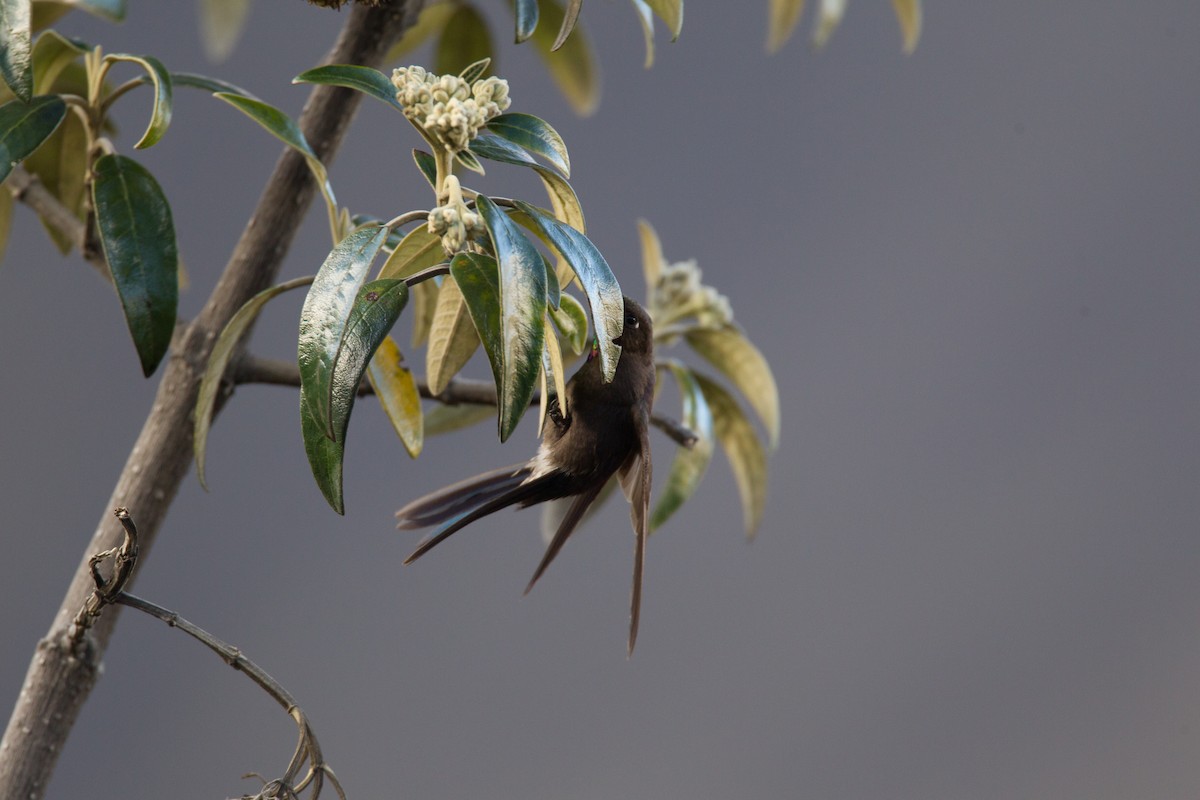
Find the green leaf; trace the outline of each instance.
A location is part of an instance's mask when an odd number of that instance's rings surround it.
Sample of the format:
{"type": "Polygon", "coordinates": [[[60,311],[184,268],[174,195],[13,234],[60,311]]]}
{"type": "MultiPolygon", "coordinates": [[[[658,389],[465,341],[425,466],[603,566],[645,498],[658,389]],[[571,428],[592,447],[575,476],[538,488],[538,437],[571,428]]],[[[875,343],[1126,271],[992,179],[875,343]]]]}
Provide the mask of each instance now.
{"type": "Polygon", "coordinates": [[[441,262],[444,258],[440,237],[429,232],[426,226],[422,225],[411,230],[395,247],[381,268],[378,275],[378,279],[399,278],[406,278],[441,262]]]}
{"type": "Polygon", "coordinates": [[[138,56],[119,54],[106,56],[104,60],[110,62],[126,62],[138,64],[145,70],[153,85],[155,94],[151,117],[147,127],[140,140],[135,144],[135,148],[144,149],[152,146],[160,140],[165,133],[170,123],[172,115],[172,82],[170,74],[159,60],[150,56],[138,56]]]}
{"type": "Polygon", "coordinates": [[[455,154],[455,160],[462,166],[481,175],[484,175],[484,168],[469,150],[460,151],[455,154]]]}
{"type": "Polygon", "coordinates": [[[427,152],[414,148],[412,152],[414,161],[432,188],[436,189],[436,161],[434,156],[427,152]]]}
{"type": "Polygon", "coordinates": [[[207,490],[205,467],[207,438],[218,393],[225,372],[237,345],[258,316],[267,302],[286,291],[311,284],[314,276],[306,276],[273,286],[258,293],[243,305],[229,321],[215,342],[199,388],[194,413],[193,445],[198,477],[202,487],[207,490]]]}
{"type": "Polygon", "coordinates": [[[682,423],[697,435],[697,439],[691,449],[682,446],[678,447],[662,493],[651,515],[650,526],[652,531],[658,528],[691,497],[702,480],[713,455],[714,445],[714,427],[712,413],[698,382],[690,369],[676,361],[667,361],[662,365],[672,373],[679,387],[682,400],[682,423]]]}
{"type": "Polygon", "coordinates": [[[671,34],[671,42],[676,41],[680,34],[683,22],[683,0],[644,0],[664,22],[671,34]]]}
{"type": "Polygon", "coordinates": [[[520,43],[530,38],[538,26],[538,5],[537,0],[515,0],[515,42],[520,43]]]}
{"type": "Polygon", "coordinates": [[[126,0],[57,0],[53,2],[37,2],[34,7],[35,18],[41,12],[56,10],[59,6],[65,10],[58,15],[72,8],[77,8],[111,22],[123,22],[126,15],[126,0]]]}
{"type": "Polygon", "coordinates": [[[564,18],[564,11],[558,0],[539,0],[539,12],[541,21],[530,39],[542,58],[551,76],[572,107],[578,114],[586,116],[594,112],[599,100],[599,77],[590,45],[580,26],[556,53],[552,48],[555,40],[555,32],[561,29],[564,18]]]}
{"type": "Polygon", "coordinates": [[[218,79],[207,76],[192,73],[174,72],[171,76],[173,86],[195,88],[215,94],[221,93],[245,97],[257,100],[258,98],[250,92],[234,84],[218,79]]]}
{"type": "MultiPolygon", "coordinates": [[[[505,362],[505,345],[501,322],[501,290],[498,264],[492,257],[472,253],[458,253],[451,262],[451,277],[460,289],[474,326],[483,344],[489,360],[498,392],[498,399],[503,403],[505,381],[508,373],[505,362]]],[[[502,408],[497,416],[502,442],[516,422],[510,422],[505,413],[511,414],[511,408],[502,408]]],[[[532,396],[533,386],[537,382],[539,371],[534,369],[528,395],[532,396]]],[[[541,367],[539,350],[537,366],[541,367]]]]}
{"type": "Polygon", "coordinates": [[[302,434],[307,458],[314,477],[324,497],[336,513],[344,515],[343,480],[343,471],[344,439],[335,441],[326,436],[323,422],[316,417],[313,410],[313,404],[308,391],[302,383],[300,390],[300,411],[302,434]]]}
{"type": "Polygon", "coordinates": [[[520,113],[509,113],[499,115],[488,122],[487,129],[502,138],[546,159],[566,177],[570,177],[570,160],[564,141],[551,125],[536,116],[520,113]]]}
{"type": "Polygon", "coordinates": [[[388,51],[383,59],[383,64],[391,64],[416,49],[428,39],[442,30],[457,8],[456,4],[443,2],[425,4],[416,21],[388,51]]]}
{"type": "Polygon", "coordinates": [[[734,398],[717,383],[698,373],[693,373],[712,413],[715,433],[728,458],[738,487],[743,509],[743,521],[746,535],[752,538],[760,524],[766,498],[767,482],[767,468],[766,453],[749,421],[734,398]]]}
{"type": "MultiPolygon", "coordinates": [[[[492,57],[493,51],[486,20],[471,4],[461,4],[456,10],[442,30],[434,52],[434,72],[446,75],[458,75],[467,68],[492,57]]],[[[476,78],[463,75],[465,82],[470,83],[476,78]]]]}
{"type": "Polygon", "coordinates": [[[530,167],[535,166],[539,163],[522,148],[492,133],[481,131],[469,144],[471,152],[476,156],[497,162],[530,167]]]}
{"type": "Polygon", "coordinates": [[[429,343],[426,356],[426,375],[431,393],[439,394],[468,361],[480,345],[480,338],[472,322],[461,291],[455,280],[444,280],[439,290],[436,308],[429,330],[429,343]]]}
{"type": "Polygon", "coordinates": [[[562,294],[559,308],[550,310],[551,319],[561,335],[565,338],[572,353],[577,356],[582,354],[587,345],[588,323],[586,310],[572,295],[562,294]]]}
{"type": "Polygon", "coordinates": [[[6,83],[17,98],[26,103],[31,102],[33,95],[33,71],[31,67],[32,42],[31,35],[31,0],[0,0],[0,70],[6,83]]]}
{"type": "Polygon", "coordinates": [[[554,51],[559,50],[570,35],[574,28],[582,6],[582,0],[567,0],[567,5],[561,25],[556,38],[551,48],[554,51]]]}
{"type": "Polygon", "coordinates": [[[277,108],[253,97],[226,92],[216,92],[214,96],[237,108],[287,145],[297,151],[304,157],[309,168],[330,205],[336,206],[332,188],[329,182],[326,169],[311,147],[297,124],[287,115],[277,108]]]}
{"type": "Polygon", "coordinates": [[[914,52],[920,37],[922,25],[922,9],[921,0],[892,0],[893,7],[901,29],[903,40],[903,50],[906,55],[914,52]]]}
{"type": "Polygon", "coordinates": [[[559,309],[561,301],[561,286],[554,269],[543,254],[539,251],[538,253],[542,260],[543,266],[546,276],[546,292],[547,302],[551,310],[559,309]]]}
{"type": "MultiPolygon", "coordinates": [[[[58,129],[35,151],[24,162],[27,170],[38,178],[49,192],[81,222],[86,218],[87,175],[88,169],[88,139],[85,122],[76,114],[67,114],[58,129]]],[[[64,255],[79,243],[61,231],[57,225],[49,224],[42,218],[43,224],[52,241],[64,255]]]]}
{"type": "Polygon", "coordinates": [[[349,65],[329,65],[308,70],[293,78],[293,83],[308,83],[340,86],[356,90],[375,98],[399,110],[403,110],[395,95],[395,88],[388,76],[377,70],[368,67],[349,65]]]}
{"type": "Polygon", "coordinates": [[[465,428],[494,417],[496,411],[492,406],[469,404],[464,403],[455,405],[437,404],[424,415],[424,432],[426,436],[440,435],[465,428]]]}
{"type": "Polygon", "coordinates": [[[768,9],[768,29],[767,50],[771,53],[777,52],[791,36],[804,8],[804,0],[769,0],[768,9]]]}
{"type": "Polygon", "coordinates": [[[428,280],[409,286],[413,305],[412,320],[413,318],[411,343],[413,348],[421,347],[428,341],[433,319],[436,311],[439,293],[439,285],[432,280],[428,280]]]}
{"type": "MultiPolygon", "coordinates": [[[[500,440],[505,442],[529,406],[536,388],[545,341],[545,317],[547,305],[546,263],[536,248],[510,219],[487,196],[477,196],[477,207],[490,234],[499,269],[499,325],[502,344],[500,370],[495,372],[498,392],[500,440]]],[[[478,330],[477,306],[463,283],[459,282],[478,330]]],[[[479,330],[486,349],[489,340],[479,330]]]]}
{"type": "Polygon", "coordinates": [[[104,254],[121,302],[145,375],[152,374],[167,351],[175,323],[178,297],[178,255],[170,206],[158,183],[146,169],[128,157],[110,154],[98,159],[93,168],[92,201],[104,254]]]}
{"type": "Polygon", "coordinates": [[[619,335],[623,325],[624,307],[622,292],[619,284],[600,252],[582,233],[523,201],[516,201],[517,207],[531,218],[569,263],[583,287],[588,299],[598,340],[602,371],[605,381],[611,381],[614,376],[620,348],[611,340],[619,335]]]}
{"type": "Polygon", "coordinates": [[[0,107],[0,182],[5,180],[15,165],[29,156],[58,128],[67,111],[65,102],[55,94],[35,97],[27,104],[15,99],[0,107]]]}
{"type": "Polygon", "coordinates": [[[344,440],[350,415],[365,371],[374,353],[393,326],[408,300],[408,288],[403,280],[385,279],[367,283],[359,291],[346,323],[333,365],[330,386],[330,410],[332,426],[336,440],[344,440]]]}
{"type": "Polygon", "coordinates": [[[720,328],[692,328],[685,335],[689,345],[733,382],[757,413],[768,433],[769,446],[773,450],[778,446],[780,434],[780,419],[778,390],[770,366],[759,350],[749,341],[739,329],[731,325],[720,328]]]}
{"type": "Polygon", "coordinates": [[[320,423],[323,435],[331,439],[337,439],[332,410],[333,373],[344,333],[359,290],[375,257],[387,238],[388,228],[382,226],[362,228],[351,233],[334,247],[323,263],[306,298],[301,315],[298,345],[298,360],[304,394],[311,405],[312,418],[320,423]]]}
{"type": "Polygon", "coordinates": [[[32,53],[33,91],[37,94],[50,93],[55,87],[56,81],[66,67],[77,60],[88,49],[80,44],[60,35],[54,31],[50,30],[42,33],[34,44],[32,53]]]}
{"type": "Polygon", "coordinates": [[[645,0],[631,0],[642,27],[644,38],[646,54],[643,66],[647,69],[652,68],[654,61],[654,34],[653,11],[645,0]]]}
{"type": "Polygon", "coordinates": [[[412,372],[403,366],[403,357],[394,340],[390,336],[383,339],[368,367],[367,376],[380,403],[406,450],[412,458],[416,458],[423,448],[424,435],[420,394],[412,372]]]}
{"type": "Polygon", "coordinates": [[[249,0],[201,0],[199,5],[201,41],[208,59],[217,63],[225,61],[232,52],[242,33],[250,4],[249,0]]]}

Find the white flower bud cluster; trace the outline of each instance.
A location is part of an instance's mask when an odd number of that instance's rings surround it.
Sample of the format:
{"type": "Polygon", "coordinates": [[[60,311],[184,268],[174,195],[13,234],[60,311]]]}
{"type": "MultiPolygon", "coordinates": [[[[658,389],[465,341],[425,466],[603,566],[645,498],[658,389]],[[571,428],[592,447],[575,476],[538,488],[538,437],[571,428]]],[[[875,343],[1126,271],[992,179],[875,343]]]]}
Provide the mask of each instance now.
{"type": "Polygon", "coordinates": [[[510,104],[507,81],[493,76],[470,83],[458,76],[433,74],[418,66],[395,68],[391,81],[396,88],[396,98],[402,106],[406,117],[425,132],[431,139],[440,143],[452,154],[466,150],[470,141],[489,120],[506,110],[510,104]]]}
{"type": "Polygon", "coordinates": [[[664,265],[653,294],[656,311],[653,315],[657,324],[666,325],[687,317],[693,317],[702,327],[721,327],[733,323],[733,311],[728,299],[714,288],[701,283],[702,272],[694,260],[664,265]]]}
{"type": "Polygon", "coordinates": [[[446,178],[445,184],[448,195],[446,203],[432,209],[429,214],[427,226],[429,232],[441,238],[444,251],[451,256],[462,251],[469,240],[486,236],[486,230],[481,215],[466,206],[457,177],[451,175],[446,178]]]}

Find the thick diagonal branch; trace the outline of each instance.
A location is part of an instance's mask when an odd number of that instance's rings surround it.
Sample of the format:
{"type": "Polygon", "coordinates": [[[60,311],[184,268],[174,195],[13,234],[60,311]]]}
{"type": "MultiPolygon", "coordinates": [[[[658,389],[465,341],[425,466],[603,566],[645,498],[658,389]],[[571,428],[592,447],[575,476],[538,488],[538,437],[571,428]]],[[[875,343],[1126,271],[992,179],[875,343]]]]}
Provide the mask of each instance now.
{"type": "MultiPolygon", "coordinates": [[[[107,509],[120,505],[129,507],[139,520],[143,558],[148,552],[192,458],[190,415],[203,369],[217,335],[240,305],[272,282],[316,190],[302,157],[289,149],[281,156],[215,290],[195,322],[178,333],[150,412],[47,635],[39,642],[0,748],[0,797],[42,798],[59,752],[95,680],[101,658],[119,614],[105,614],[86,635],[73,642],[70,633],[74,614],[94,588],[88,564],[89,555],[113,547],[124,534],[107,509]]],[[[392,42],[415,20],[421,0],[395,0],[373,8],[357,5],[349,13],[341,35],[328,56],[327,63],[377,64],[392,42]]],[[[299,123],[316,154],[327,162],[335,153],[362,95],[345,89],[323,86],[313,88],[299,123]]]]}

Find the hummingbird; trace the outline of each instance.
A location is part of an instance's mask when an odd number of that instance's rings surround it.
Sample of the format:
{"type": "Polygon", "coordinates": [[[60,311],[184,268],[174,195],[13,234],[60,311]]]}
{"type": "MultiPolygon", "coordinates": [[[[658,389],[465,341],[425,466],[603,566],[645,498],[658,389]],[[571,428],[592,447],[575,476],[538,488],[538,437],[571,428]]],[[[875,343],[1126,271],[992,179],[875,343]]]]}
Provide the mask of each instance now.
{"type": "Polygon", "coordinates": [[[514,505],[524,507],[559,498],[573,498],[524,592],[528,593],[574,531],[588,509],[615,473],[631,506],[631,518],[636,540],[635,548],[628,653],[634,652],[639,623],[652,468],[648,431],[655,384],[652,323],[648,312],[626,295],[622,332],[612,340],[622,348],[612,382],[604,382],[596,339],[586,361],[565,385],[565,397],[550,399],[539,448],[530,460],[474,476],[412,501],[396,513],[398,529],[412,529],[442,525],[403,562],[410,564],[460,529],[496,511],[514,505]]]}

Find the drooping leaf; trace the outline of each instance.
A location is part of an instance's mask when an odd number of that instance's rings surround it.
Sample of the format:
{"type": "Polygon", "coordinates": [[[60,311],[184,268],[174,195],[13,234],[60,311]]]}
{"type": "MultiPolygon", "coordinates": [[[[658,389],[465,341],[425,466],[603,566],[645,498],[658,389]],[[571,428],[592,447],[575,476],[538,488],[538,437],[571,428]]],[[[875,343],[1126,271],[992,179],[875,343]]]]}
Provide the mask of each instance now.
{"type": "Polygon", "coordinates": [[[293,83],[308,83],[341,86],[359,91],[402,111],[402,106],[396,98],[395,89],[388,76],[373,68],[351,65],[327,65],[308,70],[293,78],[293,83]]]}
{"type": "Polygon", "coordinates": [[[650,526],[652,531],[658,528],[691,497],[701,482],[711,460],[714,448],[714,430],[712,413],[696,379],[690,369],[678,362],[668,361],[662,365],[672,373],[679,387],[682,403],[681,423],[697,435],[697,439],[691,448],[678,447],[660,497],[651,515],[650,526]]]}
{"type": "Polygon", "coordinates": [[[110,154],[98,159],[93,168],[92,198],[98,231],[107,263],[122,304],[126,320],[146,376],[152,374],[167,351],[175,323],[178,297],[178,255],[170,206],[159,184],[145,168],[128,157],[110,154]]]}
{"type": "MultiPolygon", "coordinates": [[[[489,232],[499,269],[498,297],[501,343],[500,370],[495,372],[497,382],[501,441],[506,441],[528,407],[535,392],[545,339],[545,318],[547,303],[546,267],[542,256],[516,225],[486,195],[478,195],[477,207],[489,232]]],[[[479,324],[472,296],[460,279],[459,285],[463,290],[477,328],[479,324]]],[[[460,272],[466,272],[466,267],[460,265],[460,272]]],[[[486,268],[476,265],[476,271],[486,268]]],[[[489,342],[484,338],[485,349],[489,342]]]]}
{"type": "Polygon", "coordinates": [[[199,7],[201,41],[207,56],[213,62],[223,62],[229,57],[241,35],[250,5],[250,0],[201,0],[199,7]]]}
{"type": "Polygon", "coordinates": [[[345,443],[344,438],[336,441],[326,436],[324,424],[314,415],[312,399],[302,383],[300,390],[300,413],[302,433],[307,458],[314,477],[324,497],[336,513],[344,515],[343,480],[343,460],[345,443]]]}
{"type": "Polygon", "coordinates": [[[922,25],[922,9],[921,0],[892,0],[893,7],[901,29],[903,40],[903,51],[907,54],[914,52],[920,37],[922,25]]]}
{"type": "Polygon", "coordinates": [[[712,414],[715,433],[728,458],[738,487],[743,509],[744,530],[747,536],[752,538],[758,528],[765,505],[767,485],[767,466],[766,453],[751,424],[734,398],[717,383],[698,373],[693,373],[712,414]]]}
{"type": "Polygon", "coordinates": [[[559,50],[573,31],[582,6],[582,0],[566,0],[566,7],[564,12],[564,16],[555,40],[551,48],[554,51],[559,50]]]}
{"type": "Polygon", "coordinates": [[[656,305],[655,294],[661,278],[662,268],[665,262],[660,241],[655,230],[646,219],[638,219],[638,226],[641,249],[643,268],[649,306],[652,308],[656,305]]]}
{"type": "Polygon", "coordinates": [[[488,130],[504,139],[545,158],[566,177],[570,177],[570,160],[565,143],[555,129],[542,119],[532,115],[520,113],[505,113],[494,118],[486,124],[488,130]]]}
{"type": "Polygon", "coordinates": [[[550,240],[571,266],[583,287],[591,308],[593,324],[598,338],[602,372],[606,381],[612,381],[619,355],[619,346],[612,341],[620,332],[623,326],[624,306],[620,285],[598,249],[580,232],[522,201],[516,201],[517,207],[532,219],[550,240]]]}
{"type": "Polygon", "coordinates": [[[530,38],[538,25],[538,5],[537,0],[515,0],[515,42],[520,43],[530,38]]]}
{"type": "MultiPolygon", "coordinates": [[[[557,336],[552,331],[546,336],[545,359],[542,369],[550,372],[556,396],[558,397],[564,414],[570,413],[567,407],[567,396],[565,388],[566,379],[564,361],[557,336]]],[[[544,413],[539,420],[539,433],[544,425],[544,413]]],[[[542,390],[545,394],[545,386],[542,390]]]]}
{"type": "Polygon", "coordinates": [[[480,339],[471,319],[458,284],[452,280],[444,280],[439,290],[436,309],[431,323],[426,358],[427,363],[426,372],[430,391],[435,395],[442,392],[451,379],[467,362],[479,347],[480,339]]]}
{"type": "Polygon", "coordinates": [[[385,412],[406,450],[412,458],[416,458],[423,448],[424,431],[420,395],[412,371],[403,366],[403,357],[394,340],[390,336],[383,339],[368,367],[367,376],[385,412]]]}
{"type": "Polygon", "coordinates": [[[440,435],[462,429],[479,423],[495,416],[495,409],[491,406],[462,403],[455,405],[437,404],[424,415],[424,431],[426,436],[440,435]]]}
{"type": "Polygon", "coordinates": [[[33,98],[33,72],[31,66],[32,40],[31,25],[31,0],[0,0],[0,72],[5,82],[19,100],[27,103],[33,98]]]}
{"type": "Polygon", "coordinates": [[[767,50],[771,53],[777,52],[791,36],[804,8],[804,0],[769,0],[769,7],[767,50]]]}
{"type": "Polygon", "coordinates": [[[19,100],[13,100],[0,107],[0,182],[6,179],[14,165],[25,159],[45,141],[58,127],[66,114],[66,103],[56,95],[42,95],[34,98],[27,104],[19,100]]]}
{"type": "MultiPolygon", "coordinates": [[[[56,131],[35,151],[24,162],[26,169],[38,178],[50,193],[79,220],[84,220],[86,212],[88,157],[88,139],[85,122],[76,114],[67,114],[56,131]]],[[[64,255],[79,243],[63,232],[59,226],[42,219],[43,224],[52,241],[64,255]]]]}
{"type": "Polygon", "coordinates": [[[552,321],[559,332],[565,339],[572,353],[577,356],[582,354],[587,344],[588,324],[586,309],[572,295],[562,294],[559,309],[551,309],[550,313],[552,321]]]}
{"type": "Polygon", "coordinates": [[[654,65],[654,34],[653,11],[645,0],[631,0],[642,27],[646,54],[643,67],[648,69],[654,65]]]}
{"type": "Polygon", "coordinates": [[[171,76],[173,86],[193,88],[216,94],[221,93],[240,96],[258,100],[255,95],[241,87],[225,81],[207,76],[191,73],[173,72],[171,76]]]}
{"type": "Polygon", "coordinates": [[[334,362],[330,382],[330,407],[331,423],[335,438],[343,440],[361,381],[373,354],[391,329],[408,300],[407,286],[403,280],[385,279],[367,283],[360,289],[348,316],[334,362]]]}
{"type": "Polygon", "coordinates": [[[426,179],[430,186],[436,190],[436,172],[437,170],[435,157],[430,153],[414,148],[412,152],[414,161],[418,168],[426,179]]]}
{"type": "MultiPolygon", "coordinates": [[[[457,75],[469,66],[493,57],[491,38],[486,21],[476,8],[469,4],[460,4],[442,30],[434,51],[434,73],[446,75],[457,75]]],[[[475,79],[463,76],[468,84],[475,79]]]]}
{"type": "Polygon", "coordinates": [[[522,148],[496,135],[485,130],[480,132],[470,143],[470,150],[476,156],[499,162],[523,166],[532,166],[537,165],[537,161],[522,148]]]}
{"type": "Polygon", "coordinates": [[[833,32],[840,23],[844,15],[847,0],[819,0],[817,18],[814,29],[813,40],[814,45],[819,48],[824,46],[833,32]]]}
{"type": "Polygon", "coordinates": [[[440,237],[430,233],[424,224],[411,230],[395,247],[381,268],[378,275],[378,279],[399,278],[406,278],[441,262],[444,258],[440,237]]]}
{"type": "Polygon", "coordinates": [[[214,344],[198,391],[194,414],[193,446],[198,478],[203,488],[207,489],[205,466],[207,438],[218,393],[225,372],[237,345],[258,316],[266,303],[286,291],[311,284],[314,278],[307,276],[273,286],[258,293],[243,305],[233,316],[222,331],[214,344]]]}
{"type": "Polygon", "coordinates": [[[644,0],[664,22],[670,32],[672,42],[677,41],[683,25],[683,0],[644,0]]]}
{"type": "Polygon", "coordinates": [[[758,415],[767,431],[770,449],[776,449],[780,434],[780,419],[778,389],[769,364],[758,349],[750,342],[738,328],[731,326],[719,328],[693,328],[686,333],[685,338],[693,349],[730,379],[747,400],[758,415]]]}
{"type": "Polygon", "coordinates": [[[410,286],[410,294],[413,307],[412,314],[412,347],[416,348],[425,344],[428,340],[432,323],[436,309],[439,292],[438,284],[431,280],[427,280],[410,286]]]}
{"type": "Polygon", "coordinates": [[[561,30],[564,19],[564,11],[558,0],[539,0],[539,10],[540,22],[530,39],[545,63],[551,76],[576,113],[585,116],[594,112],[599,100],[599,77],[590,45],[581,27],[577,27],[572,36],[556,51],[552,50],[557,30],[561,30]]]}
{"type": "Polygon", "coordinates": [[[427,40],[442,30],[457,8],[455,3],[434,2],[425,4],[416,21],[389,50],[381,63],[392,64],[405,55],[416,49],[427,40]]]}
{"type": "Polygon", "coordinates": [[[547,303],[551,311],[559,308],[561,300],[561,287],[553,266],[548,261],[543,254],[539,251],[539,255],[542,259],[543,264],[546,277],[546,289],[547,303]]]}
{"type": "Polygon", "coordinates": [[[62,36],[53,30],[42,32],[34,45],[32,53],[33,87],[34,94],[44,94],[54,90],[57,80],[67,66],[78,59],[88,49],[75,42],[62,36]]]}
{"type": "Polygon", "coordinates": [[[144,149],[152,146],[160,140],[165,133],[171,121],[173,100],[172,81],[170,74],[158,59],[150,56],[137,56],[121,54],[107,55],[104,61],[115,62],[126,62],[138,64],[145,70],[154,88],[155,94],[150,121],[140,140],[135,144],[135,148],[144,149]]]}
{"type": "Polygon", "coordinates": [[[321,424],[323,435],[331,439],[337,439],[332,410],[333,373],[345,329],[360,288],[374,259],[387,238],[388,228],[381,226],[362,228],[351,233],[335,246],[324,261],[306,298],[301,315],[298,345],[298,359],[304,396],[311,405],[312,418],[321,424]]]}

